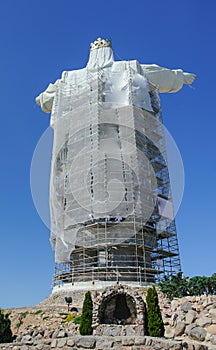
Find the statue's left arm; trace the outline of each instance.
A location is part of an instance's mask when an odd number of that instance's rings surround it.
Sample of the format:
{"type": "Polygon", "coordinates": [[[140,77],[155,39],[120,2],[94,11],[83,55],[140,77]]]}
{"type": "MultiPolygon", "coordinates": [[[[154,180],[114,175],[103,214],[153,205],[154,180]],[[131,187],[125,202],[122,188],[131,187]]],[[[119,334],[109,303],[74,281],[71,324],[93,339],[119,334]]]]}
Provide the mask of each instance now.
{"type": "Polygon", "coordinates": [[[141,64],[142,71],[144,76],[153,84],[158,87],[160,93],[161,92],[176,92],[180,90],[182,88],[183,84],[192,84],[195,79],[196,75],[195,74],[183,72],[181,69],[173,70],[168,69],[163,67],[161,67],[155,64],[149,65],[141,64]]]}

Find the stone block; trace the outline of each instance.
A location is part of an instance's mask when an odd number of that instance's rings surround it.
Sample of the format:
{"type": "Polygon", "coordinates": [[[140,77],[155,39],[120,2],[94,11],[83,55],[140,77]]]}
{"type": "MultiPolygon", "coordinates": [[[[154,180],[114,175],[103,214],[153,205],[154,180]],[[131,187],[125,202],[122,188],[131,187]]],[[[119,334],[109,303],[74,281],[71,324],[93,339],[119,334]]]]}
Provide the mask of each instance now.
{"type": "Polygon", "coordinates": [[[178,342],[171,342],[169,345],[169,349],[176,350],[182,350],[182,343],[178,342]]]}
{"type": "Polygon", "coordinates": [[[66,334],[65,330],[60,330],[57,335],[56,338],[62,338],[67,337],[67,332],[66,334]]]}
{"type": "Polygon", "coordinates": [[[171,326],[175,326],[177,323],[178,315],[179,314],[175,313],[173,314],[172,315],[170,320],[170,324],[171,326]]]}
{"type": "Polygon", "coordinates": [[[37,336],[39,333],[39,331],[38,330],[34,330],[32,334],[32,336],[33,338],[37,336]]]}
{"type": "Polygon", "coordinates": [[[52,348],[56,348],[57,346],[57,339],[53,339],[50,346],[52,348]]]}
{"type": "Polygon", "coordinates": [[[84,336],[86,337],[81,337],[76,340],[76,346],[79,348],[89,349],[93,349],[95,345],[96,341],[95,337],[93,336],[84,336]]]}
{"type": "Polygon", "coordinates": [[[216,308],[212,308],[214,309],[209,310],[209,316],[214,320],[216,320],[216,308]]]}
{"type": "Polygon", "coordinates": [[[57,345],[60,349],[61,348],[65,346],[67,342],[67,339],[63,338],[59,339],[58,338],[57,345]]]}
{"type": "Polygon", "coordinates": [[[186,326],[185,322],[179,322],[176,324],[175,331],[175,336],[179,336],[183,334],[186,326]]]}
{"type": "Polygon", "coordinates": [[[73,345],[74,347],[75,343],[73,339],[67,339],[67,345],[72,347],[73,345]]]}
{"type": "Polygon", "coordinates": [[[26,335],[22,337],[21,342],[24,343],[28,342],[32,340],[32,337],[30,335],[26,335]]]}
{"type": "Polygon", "coordinates": [[[126,336],[130,336],[134,335],[135,337],[136,333],[136,332],[133,326],[127,326],[126,329],[126,336]]]}
{"type": "Polygon", "coordinates": [[[209,341],[214,345],[216,345],[216,336],[215,335],[211,335],[213,336],[210,336],[209,341]]]}
{"type": "Polygon", "coordinates": [[[59,330],[57,329],[53,332],[52,337],[52,338],[56,338],[59,332],[59,330]]]}
{"type": "Polygon", "coordinates": [[[103,332],[103,335],[108,336],[114,336],[112,337],[120,336],[121,334],[121,329],[117,327],[106,327],[103,332]]]}
{"type": "Polygon", "coordinates": [[[208,347],[202,344],[195,344],[194,347],[195,350],[208,350],[208,347]]]}
{"type": "Polygon", "coordinates": [[[26,345],[24,345],[20,347],[20,350],[28,350],[28,346],[26,345]]]}
{"type": "Polygon", "coordinates": [[[188,343],[188,345],[187,350],[195,350],[195,348],[193,344],[192,343],[188,343]]]}
{"type": "Polygon", "coordinates": [[[45,330],[44,334],[44,338],[51,338],[53,333],[53,331],[47,330],[45,330]]]}
{"type": "Polygon", "coordinates": [[[174,338],[175,334],[175,329],[169,326],[168,325],[165,329],[165,335],[164,333],[165,338],[171,339],[174,338]]]}
{"type": "Polygon", "coordinates": [[[145,337],[135,337],[135,345],[144,345],[145,343],[145,337]]]}
{"type": "Polygon", "coordinates": [[[102,338],[98,338],[96,341],[96,349],[101,350],[105,349],[109,349],[113,347],[114,341],[111,340],[104,337],[100,337],[102,338]]]}
{"type": "Polygon", "coordinates": [[[212,324],[214,325],[210,325],[207,329],[207,332],[213,335],[216,335],[216,324],[212,324]]]}
{"type": "Polygon", "coordinates": [[[203,317],[198,318],[196,322],[197,325],[204,328],[207,326],[208,326],[212,323],[211,318],[205,316],[201,316],[203,317]]]}
{"type": "Polygon", "coordinates": [[[190,333],[192,329],[196,327],[196,324],[192,323],[192,324],[186,326],[185,331],[185,332],[188,336],[189,334],[190,333]]]}
{"type": "Polygon", "coordinates": [[[192,328],[190,332],[189,331],[189,336],[196,340],[201,341],[203,341],[204,340],[207,333],[206,330],[198,326],[193,328],[192,328]]]}
{"type": "Polygon", "coordinates": [[[185,320],[186,324],[190,324],[193,323],[197,316],[197,315],[196,311],[192,310],[190,310],[186,313],[186,317],[185,320]]]}
{"type": "Polygon", "coordinates": [[[145,345],[150,346],[152,343],[152,338],[147,336],[145,341],[145,345]]]}
{"type": "Polygon", "coordinates": [[[191,302],[187,301],[185,301],[181,306],[181,310],[185,312],[189,312],[187,311],[191,310],[192,305],[191,302]]]}
{"type": "Polygon", "coordinates": [[[130,337],[123,337],[122,340],[122,345],[125,346],[130,346],[135,344],[135,339],[130,337]]]}

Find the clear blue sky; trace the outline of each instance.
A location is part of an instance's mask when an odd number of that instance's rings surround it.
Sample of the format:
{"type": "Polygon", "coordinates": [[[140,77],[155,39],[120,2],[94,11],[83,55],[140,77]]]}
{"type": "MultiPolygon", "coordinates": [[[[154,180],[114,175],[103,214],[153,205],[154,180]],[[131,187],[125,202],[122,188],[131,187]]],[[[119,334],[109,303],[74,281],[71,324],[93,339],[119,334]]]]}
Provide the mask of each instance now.
{"type": "Polygon", "coordinates": [[[197,73],[197,78],[191,90],[187,85],[177,94],[165,94],[161,96],[162,102],[164,123],[176,141],[183,159],[185,170],[185,190],[182,204],[176,219],[183,271],[186,276],[203,275],[210,275],[216,271],[215,196],[216,162],[215,147],[216,120],[215,116],[216,48],[215,44],[216,30],[215,19],[216,1],[186,0],[179,1],[113,0],[106,1],[93,0],[89,1],[55,0],[20,1],[8,0],[0,3],[1,69],[1,127],[0,134],[1,170],[0,175],[1,193],[0,230],[1,234],[0,273],[0,307],[35,305],[50,294],[54,261],[49,241],[49,231],[39,217],[32,201],[30,186],[30,166],[33,153],[38,140],[49,125],[49,116],[41,112],[40,108],[36,106],[34,99],[48,84],[59,78],[62,71],[76,69],[85,66],[89,52],[89,43],[99,36],[112,38],[116,59],[136,59],[143,63],[154,63],[171,68],[181,68],[186,71],[197,73]]]}

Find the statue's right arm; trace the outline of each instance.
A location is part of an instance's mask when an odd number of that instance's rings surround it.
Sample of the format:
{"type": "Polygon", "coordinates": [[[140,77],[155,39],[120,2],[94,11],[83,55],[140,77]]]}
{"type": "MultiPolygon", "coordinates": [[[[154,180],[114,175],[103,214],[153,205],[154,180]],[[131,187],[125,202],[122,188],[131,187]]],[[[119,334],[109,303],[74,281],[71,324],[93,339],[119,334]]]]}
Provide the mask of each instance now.
{"type": "Polygon", "coordinates": [[[45,113],[50,113],[52,110],[53,101],[55,96],[60,79],[58,79],[54,84],[50,83],[46,90],[36,97],[36,102],[41,108],[45,113]]]}

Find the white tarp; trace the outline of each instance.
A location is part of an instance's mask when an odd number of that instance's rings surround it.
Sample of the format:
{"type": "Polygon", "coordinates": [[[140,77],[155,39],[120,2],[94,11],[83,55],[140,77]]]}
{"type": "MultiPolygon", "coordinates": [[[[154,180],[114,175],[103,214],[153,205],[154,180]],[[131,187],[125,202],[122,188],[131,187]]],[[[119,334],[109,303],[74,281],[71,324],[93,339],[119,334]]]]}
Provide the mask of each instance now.
{"type": "MultiPolygon", "coordinates": [[[[47,90],[39,96],[42,108],[46,113],[52,106],[51,124],[54,129],[54,137],[50,193],[51,223],[51,240],[55,254],[55,262],[65,262],[70,260],[70,255],[76,244],[85,245],[78,233],[85,230],[85,226],[93,220],[102,220],[108,216],[113,217],[122,217],[125,221],[137,220],[141,223],[147,222],[151,216],[157,204],[157,180],[154,167],[150,161],[153,156],[147,148],[147,140],[158,146],[152,151],[157,153],[157,147],[161,147],[160,152],[164,152],[163,136],[159,119],[153,108],[153,102],[157,104],[157,109],[160,109],[158,93],[150,86],[143,72],[147,69],[136,61],[128,61],[114,62],[111,48],[106,47],[91,52],[89,61],[86,68],[75,71],[63,72],[62,78],[54,84],[50,84],[47,90]]],[[[131,229],[125,229],[124,238],[119,234],[119,243],[124,241],[134,234],[131,229]]],[[[175,85],[174,81],[178,74],[173,73],[170,85],[175,85]]],[[[178,79],[180,88],[182,82],[178,79]]]]}

